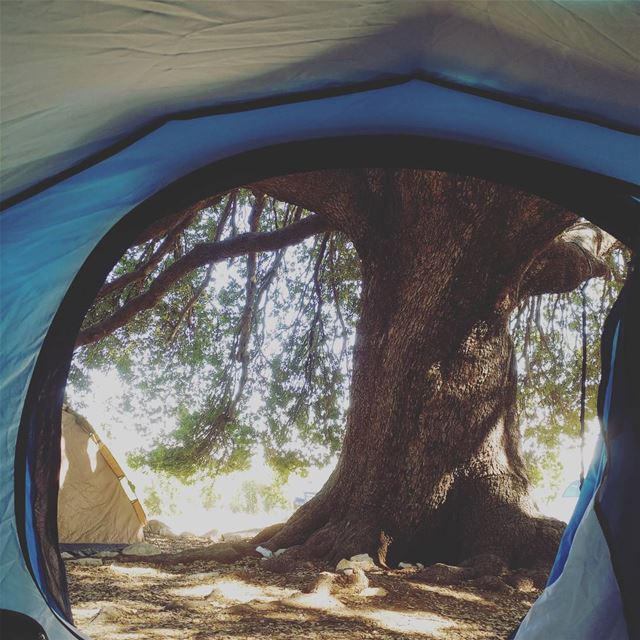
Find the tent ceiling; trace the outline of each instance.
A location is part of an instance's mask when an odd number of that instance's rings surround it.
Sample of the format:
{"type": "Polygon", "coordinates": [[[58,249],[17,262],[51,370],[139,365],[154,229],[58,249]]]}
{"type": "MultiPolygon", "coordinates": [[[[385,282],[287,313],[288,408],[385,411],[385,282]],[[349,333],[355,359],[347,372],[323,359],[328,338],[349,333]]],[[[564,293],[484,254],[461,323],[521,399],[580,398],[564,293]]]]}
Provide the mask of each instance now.
{"type": "Polygon", "coordinates": [[[639,129],[640,4],[623,2],[434,2],[354,0],[315,2],[258,0],[168,3],[151,0],[76,1],[54,0],[47,2],[2,2],[1,15],[2,199],[11,196],[78,163],[159,118],[172,113],[297,92],[326,89],[398,76],[432,75],[460,85],[514,97],[627,129],[639,129]]]}

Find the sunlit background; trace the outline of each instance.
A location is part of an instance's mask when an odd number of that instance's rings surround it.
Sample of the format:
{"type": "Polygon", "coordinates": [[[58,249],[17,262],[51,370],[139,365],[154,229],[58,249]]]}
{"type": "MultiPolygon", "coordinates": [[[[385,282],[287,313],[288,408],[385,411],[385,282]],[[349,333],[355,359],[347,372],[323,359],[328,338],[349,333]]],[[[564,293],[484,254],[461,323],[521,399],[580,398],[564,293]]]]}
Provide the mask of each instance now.
{"type": "MultiPolygon", "coordinates": [[[[125,470],[146,510],[148,517],[161,519],[176,533],[186,532],[201,535],[217,529],[221,534],[260,528],[286,519],[294,510],[294,500],[305,500],[320,489],[329,476],[336,461],[322,467],[311,467],[306,476],[293,474],[284,485],[278,484],[277,475],[265,462],[260,452],[255,455],[249,470],[186,484],[175,478],[160,475],[143,468],[134,468],[127,464],[128,453],[149,446],[148,438],[140,430],[133,428],[121,409],[123,392],[122,383],[115,371],[107,372],[92,372],[90,390],[83,393],[68,387],[68,396],[72,406],[76,406],[95,428],[125,470]]],[[[581,459],[580,444],[568,438],[561,438],[559,459],[562,473],[553,478],[545,478],[533,491],[541,513],[566,521],[570,518],[576,502],[575,496],[563,496],[568,486],[579,479],[581,459]]],[[[597,420],[587,423],[585,438],[584,460],[587,467],[593,454],[599,428],[597,420]]],[[[148,424],[145,430],[151,433],[172,429],[170,418],[163,424],[148,424]]]]}
{"type": "MultiPolygon", "coordinates": [[[[92,373],[91,390],[85,393],[75,392],[71,386],[67,391],[71,406],[79,408],[79,412],[92,424],[125,471],[145,509],[148,518],[159,518],[177,534],[185,532],[201,535],[216,529],[221,533],[254,529],[285,520],[293,511],[295,498],[305,499],[320,489],[329,476],[335,463],[320,468],[312,467],[306,476],[292,475],[286,484],[280,485],[276,474],[265,462],[260,452],[255,455],[249,470],[186,484],[177,479],[152,472],[145,468],[135,468],[127,463],[129,453],[149,446],[149,440],[140,430],[133,428],[121,410],[123,392],[122,383],[115,371],[92,373]],[[271,500],[264,498],[265,488],[277,493],[271,500]]],[[[173,426],[168,416],[162,425],[147,424],[149,433],[170,430],[173,426]]]]}

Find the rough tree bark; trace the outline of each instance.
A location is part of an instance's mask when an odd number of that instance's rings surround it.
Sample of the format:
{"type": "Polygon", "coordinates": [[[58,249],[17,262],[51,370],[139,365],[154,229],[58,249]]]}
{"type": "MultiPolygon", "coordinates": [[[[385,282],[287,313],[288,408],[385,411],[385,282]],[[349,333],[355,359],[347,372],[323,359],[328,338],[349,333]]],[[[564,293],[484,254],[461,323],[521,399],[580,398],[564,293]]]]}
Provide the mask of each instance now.
{"type": "Polygon", "coordinates": [[[362,262],[362,307],[357,329],[346,436],[337,468],[319,494],[304,506],[265,544],[272,549],[300,546],[300,552],[332,561],[367,551],[383,565],[405,560],[458,563],[479,553],[498,553],[513,566],[532,566],[549,562],[555,551],[563,525],[539,514],[529,496],[529,485],[519,447],[514,349],[508,330],[509,316],[523,296],[544,291],[569,290],[591,275],[601,275],[605,267],[592,253],[561,234],[577,220],[575,215],[539,198],[472,178],[415,170],[354,170],[302,174],[263,181],[257,187],[270,195],[315,211],[352,240],[362,262]]]}

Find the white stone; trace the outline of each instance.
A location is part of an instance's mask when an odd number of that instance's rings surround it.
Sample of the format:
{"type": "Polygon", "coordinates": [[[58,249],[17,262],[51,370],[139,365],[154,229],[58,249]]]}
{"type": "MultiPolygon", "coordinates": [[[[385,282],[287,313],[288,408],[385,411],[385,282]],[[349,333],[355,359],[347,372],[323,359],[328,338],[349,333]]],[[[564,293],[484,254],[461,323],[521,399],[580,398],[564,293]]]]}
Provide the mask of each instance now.
{"type": "Polygon", "coordinates": [[[70,560],[74,558],[75,557],[71,554],[67,552],[62,552],[61,554],[61,558],[64,560],[70,560]]]}
{"type": "Polygon", "coordinates": [[[85,557],[87,558],[82,558],[72,561],[76,564],[86,566],[102,566],[102,560],[98,558],[91,558],[85,557]]]}
{"type": "Polygon", "coordinates": [[[222,538],[222,537],[218,529],[212,529],[205,533],[204,533],[202,537],[207,538],[214,542],[219,542],[222,538]]]}
{"type": "Polygon", "coordinates": [[[350,559],[355,562],[371,561],[372,562],[373,560],[368,554],[364,553],[362,554],[358,554],[353,556],[352,555],[350,559]]]}
{"type": "Polygon", "coordinates": [[[99,551],[93,555],[97,558],[113,558],[118,556],[120,554],[116,551],[105,550],[103,551],[99,551]]]}
{"type": "Polygon", "coordinates": [[[351,562],[357,564],[355,565],[365,570],[372,570],[377,568],[377,567],[373,559],[367,554],[358,554],[351,557],[351,562]]]}
{"type": "Polygon", "coordinates": [[[367,587],[361,591],[358,595],[362,597],[379,597],[386,596],[387,592],[384,588],[380,587],[367,587]]]}
{"type": "Polygon", "coordinates": [[[226,533],[221,535],[221,540],[225,542],[242,542],[244,538],[241,534],[237,533],[226,533]]]}
{"type": "Polygon", "coordinates": [[[363,570],[372,570],[377,568],[372,558],[367,554],[357,554],[359,555],[352,556],[350,560],[344,559],[341,560],[336,567],[336,571],[343,571],[346,569],[354,569],[359,568],[363,570]]]}
{"type": "Polygon", "coordinates": [[[126,555],[141,556],[149,556],[160,555],[162,552],[158,547],[152,544],[148,543],[141,542],[139,543],[135,543],[126,547],[122,550],[122,554],[126,555]]]}
{"type": "Polygon", "coordinates": [[[404,569],[411,569],[415,568],[413,564],[410,563],[400,562],[398,565],[399,568],[404,569]]]}
{"type": "Polygon", "coordinates": [[[417,563],[416,565],[417,569],[421,571],[422,570],[425,568],[425,567],[426,566],[421,563],[417,563]]]}
{"type": "Polygon", "coordinates": [[[287,549],[288,548],[281,548],[274,552],[274,556],[277,557],[284,553],[287,549]]]}
{"type": "Polygon", "coordinates": [[[256,546],[256,551],[261,554],[264,558],[269,558],[273,557],[273,552],[265,547],[259,546],[257,548],[256,546]]]}

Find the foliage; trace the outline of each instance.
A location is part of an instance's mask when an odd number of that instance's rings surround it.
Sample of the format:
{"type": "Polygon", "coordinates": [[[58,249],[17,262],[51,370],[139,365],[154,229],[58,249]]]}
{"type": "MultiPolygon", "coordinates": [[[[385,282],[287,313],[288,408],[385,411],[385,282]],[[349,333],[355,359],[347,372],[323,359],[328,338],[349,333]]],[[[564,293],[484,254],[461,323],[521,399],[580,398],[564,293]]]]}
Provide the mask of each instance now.
{"type": "MultiPolygon", "coordinates": [[[[203,474],[215,475],[248,468],[255,449],[262,447],[268,462],[285,478],[290,474],[327,461],[341,446],[345,423],[350,360],[359,305],[360,275],[358,258],[352,246],[339,233],[317,235],[295,246],[229,260],[221,264],[195,269],[174,284],[157,305],[135,316],[128,324],[93,344],[77,350],[72,366],[71,383],[80,389],[89,385],[91,370],[115,368],[127,385],[125,408],[139,423],[172,415],[175,422],[150,434],[149,447],[130,456],[131,463],[192,481],[203,474]]],[[[566,294],[538,296],[524,301],[511,321],[519,368],[519,408],[531,478],[558,477],[558,449],[562,437],[578,438],[581,358],[581,290],[566,294]]],[[[266,233],[300,220],[307,213],[297,208],[242,189],[229,193],[199,213],[180,229],[130,248],[113,269],[108,284],[150,265],[145,276],[97,299],[84,321],[85,327],[102,320],[145,291],[157,276],[200,243],[230,239],[247,232],[266,233]]],[[[610,277],[586,285],[588,352],[586,418],[594,418],[599,370],[599,338],[604,318],[624,279],[626,254],[619,249],[609,254],[610,277]]],[[[262,504],[278,504],[279,497],[254,483],[245,483],[237,504],[250,511],[262,504]]],[[[152,495],[145,503],[156,504],[152,495]]]]}
{"type": "Polygon", "coordinates": [[[177,489],[174,482],[169,478],[158,476],[154,478],[154,483],[145,489],[142,500],[147,516],[162,515],[175,515],[178,511],[177,489]]]}
{"type": "Polygon", "coordinates": [[[151,516],[156,515],[160,515],[162,512],[162,503],[161,498],[155,487],[151,487],[145,494],[144,499],[144,504],[147,514],[151,516]]]}
{"type": "Polygon", "coordinates": [[[265,484],[259,483],[253,480],[246,480],[241,485],[236,494],[231,498],[230,507],[231,511],[235,513],[241,512],[254,514],[261,510],[265,512],[269,512],[275,509],[284,509],[290,506],[289,502],[283,494],[281,490],[282,485],[277,481],[270,484],[265,484]]]}
{"type": "Polygon", "coordinates": [[[202,487],[201,492],[201,501],[203,508],[209,510],[213,508],[219,504],[222,498],[221,494],[215,492],[215,485],[210,483],[202,487]]]}
{"type": "MultiPolygon", "coordinates": [[[[341,236],[316,236],[296,246],[254,256],[253,266],[250,256],[195,270],[175,284],[156,306],[137,315],[131,322],[98,342],[76,350],[69,381],[79,389],[88,386],[90,370],[115,368],[127,385],[123,408],[135,424],[162,422],[162,416],[173,415],[174,423],[149,435],[150,446],[129,456],[133,467],[145,466],[188,480],[204,472],[212,475],[247,469],[255,448],[262,447],[270,464],[284,476],[324,462],[340,448],[345,420],[345,400],[352,339],[358,307],[359,267],[354,250],[341,236]]],[[[251,193],[242,190],[229,194],[215,205],[202,211],[178,238],[174,246],[144,279],[98,299],[85,318],[85,328],[109,315],[148,288],[157,276],[199,243],[230,238],[250,230],[258,203],[251,193]]],[[[302,217],[302,210],[267,198],[254,231],[270,232],[302,217]]],[[[161,237],[131,248],[114,267],[107,283],[140,268],[162,244],[161,237]]]]}
{"type": "Polygon", "coordinates": [[[520,307],[512,320],[512,330],[518,361],[518,405],[525,448],[525,458],[534,484],[541,483],[543,476],[553,481],[549,483],[557,489],[560,481],[559,457],[562,449],[561,444],[566,439],[578,441],[580,437],[580,409],[582,369],[582,326],[583,290],[586,313],[587,359],[585,422],[592,420],[597,416],[597,392],[600,375],[600,337],[604,320],[609,309],[619,294],[625,277],[629,252],[617,246],[606,258],[610,272],[606,278],[587,281],[584,286],[569,293],[537,296],[527,299],[520,307]]]}

